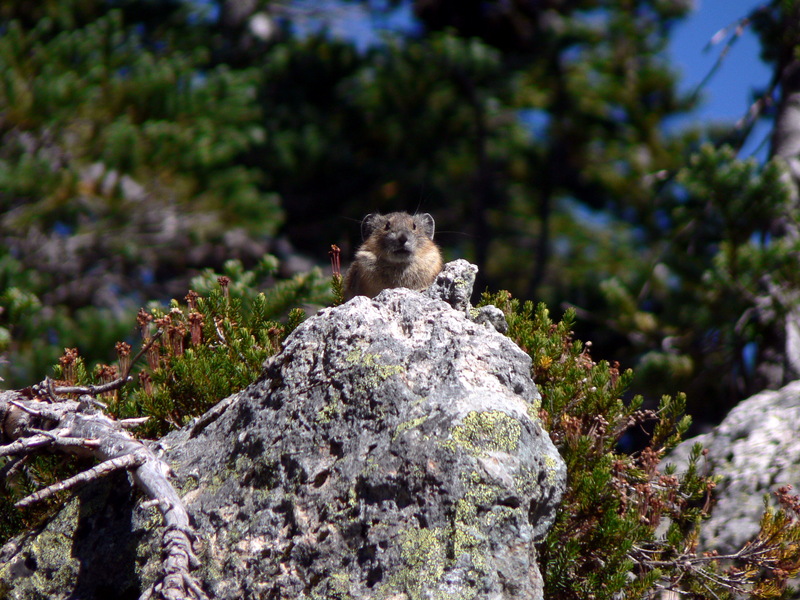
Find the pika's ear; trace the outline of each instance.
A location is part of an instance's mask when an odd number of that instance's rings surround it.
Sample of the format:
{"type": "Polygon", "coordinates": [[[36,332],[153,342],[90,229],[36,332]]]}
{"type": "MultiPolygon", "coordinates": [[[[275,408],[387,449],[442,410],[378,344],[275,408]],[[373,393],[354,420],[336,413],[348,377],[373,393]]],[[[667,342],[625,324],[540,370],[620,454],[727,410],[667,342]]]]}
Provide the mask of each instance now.
{"type": "Polygon", "coordinates": [[[418,224],[422,229],[426,235],[428,237],[432,240],[434,237],[435,227],[435,223],[434,219],[431,214],[427,213],[422,213],[424,214],[419,214],[414,217],[418,224]]]}
{"type": "Polygon", "coordinates": [[[362,240],[365,241],[368,239],[377,226],[379,219],[381,215],[377,213],[373,213],[365,215],[361,222],[361,228],[362,240]]]}

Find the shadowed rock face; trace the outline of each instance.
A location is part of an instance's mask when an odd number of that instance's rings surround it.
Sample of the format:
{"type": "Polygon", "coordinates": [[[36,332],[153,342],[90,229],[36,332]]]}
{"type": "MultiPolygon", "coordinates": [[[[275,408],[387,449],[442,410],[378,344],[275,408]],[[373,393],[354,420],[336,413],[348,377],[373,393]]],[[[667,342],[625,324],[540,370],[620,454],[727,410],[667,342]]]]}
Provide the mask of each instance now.
{"type": "MultiPolygon", "coordinates": [[[[229,400],[228,408],[207,425],[174,432],[160,442],[197,531],[198,576],[210,598],[420,599],[425,598],[542,599],[542,586],[534,546],[552,524],[565,483],[565,466],[537,419],[539,395],[530,377],[530,358],[496,329],[473,322],[443,301],[405,289],[385,290],[372,301],[362,296],[311,317],[287,338],[283,351],[268,362],[261,379],[229,400]]],[[[133,499],[127,498],[93,528],[80,527],[81,517],[68,519],[82,537],[76,544],[85,548],[104,536],[98,526],[130,531],[117,542],[136,554],[117,575],[117,591],[143,589],[159,567],[158,523],[148,523],[148,512],[135,508],[133,499]]],[[[41,569],[31,538],[5,550],[7,560],[41,569]]],[[[53,598],[67,598],[80,576],[78,566],[53,598]]],[[[65,508],[88,505],[91,488],[65,508]]],[[[16,581],[33,579],[27,566],[16,581]]],[[[0,585],[11,580],[7,570],[0,572],[0,585]]]]}

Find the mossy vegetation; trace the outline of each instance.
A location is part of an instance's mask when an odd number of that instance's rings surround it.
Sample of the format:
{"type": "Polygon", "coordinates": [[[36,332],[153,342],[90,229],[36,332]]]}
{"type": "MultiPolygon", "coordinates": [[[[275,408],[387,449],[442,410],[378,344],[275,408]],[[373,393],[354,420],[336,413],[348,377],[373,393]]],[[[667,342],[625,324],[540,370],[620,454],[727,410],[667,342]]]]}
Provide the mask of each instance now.
{"type": "MultiPolygon", "coordinates": [[[[208,270],[192,280],[192,288],[182,302],[173,300],[166,306],[154,303],[139,312],[135,325],[138,330],[133,338],[116,343],[118,362],[114,364],[87,364],[76,348],[67,348],[49,375],[64,385],[86,385],[108,383],[124,372],[136,354],[136,345],[149,348],[131,372],[131,381],[119,389],[103,394],[100,399],[107,405],[109,414],[118,418],[148,417],[147,421],[134,432],[144,438],[156,438],[204,413],[220,400],[246,387],[260,375],[265,359],[277,351],[286,335],[302,322],[306,313],[296,306],[303,302],[320,305],[330,303],[331,294],[328,280],[317,269],[261,291],[259,287],[268,282],[279,266],[277,260],[266,255],[255,269],[245,270],[239,261],[228,261],[221,274],[208,270]]],[[[52,484],[74,474],[76,461],[50,455],[36,457],[26,467],[6,479],[6,485],[0,492],[0,541],[39,524],[57,509],[68,495],[64,493],[23,513],[12,506],[14,502],[42,486],[52,484]]]]}
{"type": "MultiPolygon", "coordinates": [[[[157,437],[203,413],[220,400],[244,388],[257,378],[267,357],[277,352],[285,336],[305,318],[304,310],[291,307],[303,301],[320,304],[330,302],[327,280],[316,270],[260,292],[257,283],[270,277],[277,268],[277,261],[267,255],[256,269],[246,271],[238,261],[228,261],[222,275],[207,271],[192,281],[193,288],[182,302],[173,299],[167,307],[155,306],[138,311],[137,326],[143,345],[150,343],[143,366],[135,371],[134,381],[106,398],[110,413],[120,418],[147,416],[150,420],[139,430],[144,437],[157,437]]],[[[72,385],[112,381],[131,358],[130,344],[117,343],[118,365],[95,364],[91,377],[77,351],[68,351],[54,370],[55,377],[72,385]]]]}

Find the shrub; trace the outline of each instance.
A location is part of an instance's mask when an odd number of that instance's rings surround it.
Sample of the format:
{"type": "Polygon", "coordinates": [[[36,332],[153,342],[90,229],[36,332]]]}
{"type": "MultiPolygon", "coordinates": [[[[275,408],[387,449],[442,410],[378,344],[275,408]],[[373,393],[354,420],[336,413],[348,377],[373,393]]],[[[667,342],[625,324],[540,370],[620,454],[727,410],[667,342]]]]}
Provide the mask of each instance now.
{"type": "Polygon", "coordinates": [[[632,371],[621,372],[618,365],[591,359],[590,346],[572,338],[573,312],[568,310],[560,324],[553,322],[545,305],[522,304],[505,292],[485,295],[481,304],[494,304],[504,310],[509,324],[508,335],[532,357],[532,374],[543,397],[539,417],[568,466],[567,488],[554,525],[539,549],[547,598],[609,600],[653,598],[664,590],[673,590],[686,597],[718,600],[749,595],[760,598],[778,598],[786,594],[786,580],[800,571],[800,526],[798,522],[798,499],[785,490],[778,494],[778,508],[766,508],[759,535],[733,556],[698,553],[698,531],[712,506],[715,479],[703,462],[704,450],[698,444],[693,448],[686,470],[678,474],[672,466],[661,467],[665,453],[679,442],[691,423],[684,413],[685,395],[663,396],[657,410],[644,410],[642,396],[623,401],[632,371]],[[641,447],[626,453],[620,448],[635,429],[647,434],[641,447]]]}

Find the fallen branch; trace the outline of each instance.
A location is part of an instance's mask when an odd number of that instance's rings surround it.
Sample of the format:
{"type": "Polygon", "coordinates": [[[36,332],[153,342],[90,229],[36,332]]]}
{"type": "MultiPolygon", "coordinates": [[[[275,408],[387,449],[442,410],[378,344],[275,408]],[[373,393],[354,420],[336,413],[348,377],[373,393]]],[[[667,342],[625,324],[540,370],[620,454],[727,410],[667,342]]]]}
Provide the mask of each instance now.
{"type": "Polygon", "coordinates": [[[124,419],[117,422],[122,426],[127,429],[135,428],[145,423],[150,420],[150,417],[142,417],[138,418],[132,418],[124,419]]]}
{"type": "Polygon", "coordinates": [[[32,437],[22,439],[0,447],[0,456],[4,456],[27,453],[31,451],[53,443],[54,439],[50,436],[42,435],[37,435],[32,437]]]}
{"type": "Polygon", "coordinates": [[[148,459],[143,455],[130,454],[119,458],[108,460],[95,466],[72,477],[42,489],[15,503],[16,508],[24,508],[51,497],[59,492],[71,489],[80,484],[95,480],[118,470],[126,469],[143,464],[148,459]]]}
{"type": "MultiPolygon", "coordinates": [[[[21,391],[0,391],[0,456],[15,456],[0,471],[0,481],[4,481],[30,457],[46,451],[96,458],[99,464],[70,478],[39,490],[16,503],[17,507],[24,508],[52,497],[56,493],[93,481],[121,469],[130,469],[133,482],[161,513],[164,523],[162,538],[163,561],[161,577],[142,594],[142,598],[161,598],[165,600],[206,600],[207,596],[190,572],[200,565],[192,549],[193,531],[190,525],[188,513],[180,497],[168,480],[170,468],[148,447],[125,430],[139,425],[147,419],[114,420],[104,413],[105,405],[93,396],[121,388],[130,378],[130,364],[121,376],[113,381],[99,386],[56,386],[49,378],[37,386],[21,391]],[[68,399],[63,394],[82,394],[78,400],[68,399]]],[[[137,359],[152,346],[160,331],[137,353],[137,359]]]]}

